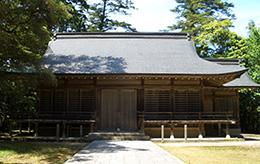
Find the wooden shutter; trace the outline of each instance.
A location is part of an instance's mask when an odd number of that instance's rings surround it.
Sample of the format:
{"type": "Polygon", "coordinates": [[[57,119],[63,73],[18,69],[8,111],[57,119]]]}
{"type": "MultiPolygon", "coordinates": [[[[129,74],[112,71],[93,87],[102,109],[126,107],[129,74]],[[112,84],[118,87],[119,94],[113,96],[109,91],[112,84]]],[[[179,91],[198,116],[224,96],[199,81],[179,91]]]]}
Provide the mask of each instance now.
{"type": "Polygon", "coordinates": [[[145,110],[148,112],[170,112],[171,110],[171,97],[170,90],[146,90],[145,93],[145,110]]]}
{"type": "Polygon", "coordinates": [[[188,112],[187,103],[187,96],[186,91],[175,91],[175,97],[174,95],[175,101],[175,112],[188,112]]]}
{"type": "Polygon", "coordinates": [[[90,112],[94,110],[94,91],[92,90],[82,90],[81,93],[81,111],[88,112],[90,112]]]}
{"type": "Polygon", "coordinates": [[[60,112],[65,110],[64,107],[65,98],[64,96],[65,94],[63,90],[54,90],[53,93],[53,111],[60,112]]]}
{"type": "Polygon", "coordinates": [[[69,100],[68,105],[68,110],[71,111],[80,111],[80,91],[78,90],[69,90],[69,95],[68,102],[69,100]]]}
{"type": "Polygon", "coordinates": [[[175,91],[175,111],[178,112],[199,112],[201,108],[201,96],[199,91],[175,91]]]}
{"type": "Polygon", "coordinates": [[[188,93],[187,91],[188,97],[188,111],[191,112],[199,112],[201,108],[201,98],[200,94],[201,95],[199,91],[198,92],[194,91],[189,91],[188,93]]]}
{"type": "Polygon", "coordinates": [[[225,98],[227,99],[221,98],[217,98],[216,101],[216,111],[219,112],[231,112],[236,111],[237,107],[237,100],[235,99],[229,98],[231,99],[225,98]]]}
{"type": "Polygon", "coordinates": [[[40,111],[42,112],[47,111],[51,111],[51,90],[41,90],[40,93],[40,111]]]}

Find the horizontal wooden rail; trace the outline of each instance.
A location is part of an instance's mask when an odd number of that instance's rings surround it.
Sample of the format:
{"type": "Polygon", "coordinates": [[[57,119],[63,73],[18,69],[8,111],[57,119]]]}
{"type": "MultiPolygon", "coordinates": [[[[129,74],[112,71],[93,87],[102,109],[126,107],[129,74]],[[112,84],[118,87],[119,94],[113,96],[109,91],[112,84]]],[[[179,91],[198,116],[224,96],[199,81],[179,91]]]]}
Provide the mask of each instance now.
{"type": "Polygon", "coordinates": [[[39,112],[31,113],[26,113],[28,112],[22,113],[16,113],[15,115],[11,116],[11,119],[29,119],[29,118],[33,119],[37,118],[42,119],[57,119],[74,120],[89,120],[94,119],[94,114],[93,112],[77,111],[37,111],[39,112]]]}
{"type": "Polygon", "coordinates": [[[140,119],[144,121],[147,120],[221,120],[230,120],[234,118],[232,112],[139,112],[138,110],[137,114],[139,119],[140,121],[140,119]]]}

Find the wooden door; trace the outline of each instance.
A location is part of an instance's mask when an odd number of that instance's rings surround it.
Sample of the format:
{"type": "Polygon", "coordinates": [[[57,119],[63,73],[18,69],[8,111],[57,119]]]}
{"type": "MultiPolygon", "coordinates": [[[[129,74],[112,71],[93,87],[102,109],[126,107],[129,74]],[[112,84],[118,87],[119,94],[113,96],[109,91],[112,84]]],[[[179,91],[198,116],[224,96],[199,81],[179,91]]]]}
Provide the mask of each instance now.
{"type": "Polygon", "coordinates": [[[109,90],[102,90],[101,105],[101,130],[108,131],[117,131],[118,127],[121,131],[135,131],[137,127],[136,126],[136,91],[134,90],[122,90],[113,89],[109,90]]]}

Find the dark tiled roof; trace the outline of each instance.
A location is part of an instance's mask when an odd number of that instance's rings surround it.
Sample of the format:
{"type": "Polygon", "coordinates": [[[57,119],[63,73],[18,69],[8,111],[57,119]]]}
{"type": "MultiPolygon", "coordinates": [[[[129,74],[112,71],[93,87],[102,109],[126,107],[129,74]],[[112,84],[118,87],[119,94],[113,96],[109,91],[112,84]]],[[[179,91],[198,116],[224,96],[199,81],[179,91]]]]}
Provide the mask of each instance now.
{"type": "Polygon", "coordinates": [[[193,42],[188,39],[186,34],[180,33],[60,33],[62,34],[57,34],[56,39],[50,42],[45,55],[45,66],[52,69],[54,73],[68,73],[89,74],[93,73],[98,74],[109,73],[156,74],[201,75],[213,75],[233,73],[237,73],[241,74],[247,70],[243,67],[228,67],[215,63],[201,59],[197,54],[193,42]]]}
{"type": "MultiPolygon", "coordinates": [[[[227,87],[244,88],[253,88],[260,87],[260,85],[254,82],[250,77],[247,71],[240,76],[240,77],[233,80],[225,84],[222,85],[227,88],[227,87]]],[[[206,60],[217,63],[224,66],[229,67],[241,67],[240,64],[241,60],[239,59],[225,59],[209,58],[211,59],[206,59],[206,60]]]]}
{"type": "Polygon", "coordinates": [[[241,78],[238,78],[232,81],[222,85],[225,87],[229,87],[242,88],[256,88],[260,87],[260,85],[256,83],[252,80],[247,72],[246,72],[239,77],[241,78]]]}

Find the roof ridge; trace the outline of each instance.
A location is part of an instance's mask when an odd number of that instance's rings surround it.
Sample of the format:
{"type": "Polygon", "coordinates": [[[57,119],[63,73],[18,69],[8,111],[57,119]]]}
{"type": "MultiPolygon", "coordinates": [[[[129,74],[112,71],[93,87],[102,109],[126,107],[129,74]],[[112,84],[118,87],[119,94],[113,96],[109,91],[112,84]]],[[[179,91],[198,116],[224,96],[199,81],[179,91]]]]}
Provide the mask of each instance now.
{"type": "Polygon", "coordinates": [[[67,33],[56,33],[55,36],[56,39],[60,39],[77,38],[168,38],[173,39],[171,38],[178,39],[188,39],[188,37],[187,33],[180,33],[166,32],[168,33],[162,32],[69,32],[67,33]]]}

